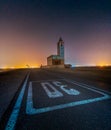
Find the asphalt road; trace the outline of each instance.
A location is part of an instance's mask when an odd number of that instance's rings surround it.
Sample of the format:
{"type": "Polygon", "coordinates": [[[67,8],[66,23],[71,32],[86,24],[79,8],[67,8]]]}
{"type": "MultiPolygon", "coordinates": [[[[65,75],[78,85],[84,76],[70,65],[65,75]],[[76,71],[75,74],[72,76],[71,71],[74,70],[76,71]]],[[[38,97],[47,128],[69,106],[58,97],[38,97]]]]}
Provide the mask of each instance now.
{"type": "Polygon", "coordinates": [[[32,70],[28,73],[26,78],[20,89],[15,97],[15,99],[10,105],[2,121],[1,125],[1,129],[10,130],[14,130],[12,129],[19,130],[111,130],[111,96],[110,92],[105,91],[97,87],[98,83],[94,86],[91,86],[87,80],[83,83],[83,79],[74,80],[77,78],[72,75],[70,75],[66,73],[62,73],[56,72],[40,69],[35,69],[37,70],[32,70]]]}
{"type": "Polygon", "coordinates": [[[15,70],[4,70],[1,72],[0,73],[0,121],[7,108],[13,99],[15,95],[15,94],[18,90],[19,89],[20,89],[21,84],[23,81],[23,80],[25,77],[28,71],[28,69],[19,69],[15,70]]]}

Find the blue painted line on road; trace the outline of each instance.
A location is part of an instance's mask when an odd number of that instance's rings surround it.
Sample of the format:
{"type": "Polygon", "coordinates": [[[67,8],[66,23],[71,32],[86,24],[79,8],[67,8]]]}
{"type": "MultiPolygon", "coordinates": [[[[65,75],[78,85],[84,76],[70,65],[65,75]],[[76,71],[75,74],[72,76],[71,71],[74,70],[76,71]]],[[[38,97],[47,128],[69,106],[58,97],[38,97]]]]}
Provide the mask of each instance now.
{"type": "Polygon", "coordinates": [[[29,74],[28,74],[22,88],[19,95],[14,107],[12,112],[10,116],[6,126],[5,129],[6,130],[14,130],[18,116],[20,110],[23,97],[26,87],[29,76],[29,74]]]}
{"type": "Polygon", "coordinates": [[[84,85],[82,85],[78,83],[72,82],[68,80],[66,80],[66,81],[79,86],[81,87],[92,91],[103,95],[104,96],[100,97],[89,99],[78,101],[68,103],[64,104],[57,105],[50,107],[39,108],[37,109],[33,108],[32,89],[32,85],[31,81],[29,86],[28,93],[28,94],[26,106],[26,113],[30,115],[38,114],[51,111],[60,109],[72,107],[85,104],[91,103],[99,101],[106,100],[111,98],[111,96],[109,96],[109,95],[97,90],[90,88],[89,88],[84,85]]]}

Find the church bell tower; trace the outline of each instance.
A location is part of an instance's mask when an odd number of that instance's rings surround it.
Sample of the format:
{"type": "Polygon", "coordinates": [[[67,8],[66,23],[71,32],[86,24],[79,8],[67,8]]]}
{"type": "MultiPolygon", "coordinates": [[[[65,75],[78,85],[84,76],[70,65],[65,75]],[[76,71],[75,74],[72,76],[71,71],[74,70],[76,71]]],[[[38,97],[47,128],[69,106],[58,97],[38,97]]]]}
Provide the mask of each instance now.
{"type": "Polygon", "coordinates": [[[57,44],[57,55],[59,55],[63,60],[64,58],[64,43],[61,37],[60,38],[57,44]]]}

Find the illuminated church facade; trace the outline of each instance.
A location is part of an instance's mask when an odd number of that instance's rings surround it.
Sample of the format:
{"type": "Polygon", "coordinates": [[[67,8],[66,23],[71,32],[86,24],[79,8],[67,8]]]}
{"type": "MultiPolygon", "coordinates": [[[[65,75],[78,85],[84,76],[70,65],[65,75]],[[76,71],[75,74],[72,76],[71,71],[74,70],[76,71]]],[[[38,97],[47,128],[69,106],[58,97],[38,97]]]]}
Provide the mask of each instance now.
{"type": "Polygon", "coordinates": [[[57,44],[57,55],[51,55],[48,57],[47,58],[47,65],[50,66],[55,66],[64,67],[64,40],[63,42],[62,38],[60,38],[57,44]]]}

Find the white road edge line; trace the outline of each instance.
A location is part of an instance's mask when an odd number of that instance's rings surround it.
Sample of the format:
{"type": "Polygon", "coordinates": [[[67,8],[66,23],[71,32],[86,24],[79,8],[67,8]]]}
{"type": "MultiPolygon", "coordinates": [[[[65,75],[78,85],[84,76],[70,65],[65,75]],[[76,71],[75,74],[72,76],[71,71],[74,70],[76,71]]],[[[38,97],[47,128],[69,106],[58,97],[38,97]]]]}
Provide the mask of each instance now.
{"type": "MultiPolygon", "coordinates": [[[[94,88],[90,88],[91,87],[85,84],[82,84],[78,82],[75,82],[75,81],[70,81],[70,80],[63,79],[66,81],[70,83],[72,83],[76,85],[95,92],[101,94],[101,95],[107,96],[108,95],[98,90],[95,89],[94,88]]],[[[108,96],[109,96],[109,95],[108,96]]]]}
{"type": "MultiPolygon", "coordinates": [[[[73,82],[78,84],[78,83],[82,85],[83,86],[85,86],[89,88],[89,87],[96,90],[101,91],[103,92],[111,95],[111,92],[110,92],[106,90],[104,90],[100,88],[95,87],[91,85],[86,85],[88,84],[78,82],[73,80],[68,79],[68,81],[73,82]]],[[[67,80],[65,78],[62,80],[67,80]]]]}
{"type": "Polygon", "coordinates": [[[98,90],[96,90],[92,88],[90,88],[84,85],[82,85],[78,83],[72,82],[68,80],[66,80],[66,81],[77,85],[84,88],[92,91],[103,95],[102,97],[93,98],[79,101],[72,102],[63,104],[57,105],[51,107],[37,108],[39,109],[33,108],[33,103],[32,88],[32,82],[30,82],[28,90],[28,93],[26,107],[26,114],[31,115],[38,114],[51,111],[60,109],[72,107],[76,106],[90,103],[99,101],[106,100],[111,98],[111,96],[109,96],[109,95],[98,90]]]}
{"type": "Polygon", "coordinates": [[[27,83],[30,73],[28,73],[23,85],[23,86],[18,97],[14,107],[13,108],[12,112],[10,116],[6,126],[5,129],[6,130],[14,130],[16,123],[19,113],[21,106],[21,105],[23,98],[27,83]]]}
{"type": "MultiPolygon", "coordinates": [[[[92,87],[92,88],[106,93],[111,95],[111,92],[110,92],[106,90],[102,89],[89,85],[88,85],[84,83],[80,83],[80,84],[92,87]]],[[[66,79],[66,78],[62,76],[58,76],[58,77],[62,79],[66,79]]],[[[51,75],[56,76],[56,75],[51,72],[49,72],[51,75]]],[[[78,83],[80,82],[76,81],[74,82],[78,83]]],[[[73,81],[73,80],[68,79],[68,80],[73,81]]]]}

